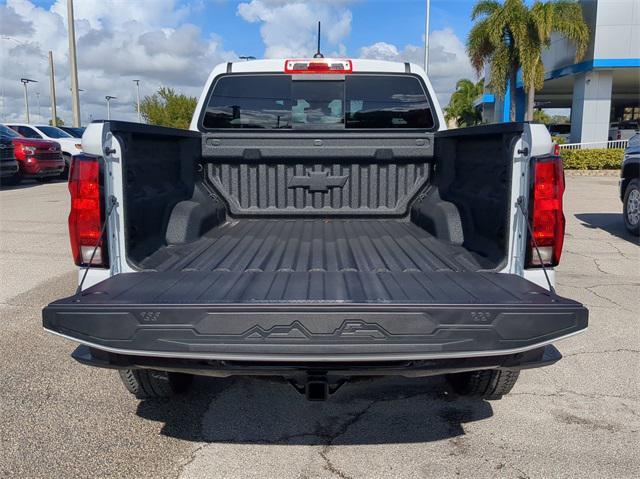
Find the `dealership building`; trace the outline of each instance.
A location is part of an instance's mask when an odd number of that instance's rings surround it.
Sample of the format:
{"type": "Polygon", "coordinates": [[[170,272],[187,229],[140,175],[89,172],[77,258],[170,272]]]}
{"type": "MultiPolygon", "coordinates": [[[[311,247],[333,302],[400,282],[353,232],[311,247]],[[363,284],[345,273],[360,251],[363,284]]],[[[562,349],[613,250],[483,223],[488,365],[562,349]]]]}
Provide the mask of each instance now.
{"type": "MultiPolygon", "coordinates": [[[[571,43],[559,37],[554,37],[549,48],[543,55],[545,70],[544,88],[535,94],[536,107],[547,109],[554,108],[570,108],[571,130],[571,143],[600,142],[610,139],[609,130],[612,122],[640,119],[640,0],[580,0],[586,21],[590,28],[590,41],[585,58],[575,63],[575,49],[571,43]]],[[[481,100],[484,120],[490,122],[509,121],[509,96],[501,99],[486,91],[481,100]]],[[[526,97],[520,76],[517,82],[517,120],[524,119],[526,97]]]]}

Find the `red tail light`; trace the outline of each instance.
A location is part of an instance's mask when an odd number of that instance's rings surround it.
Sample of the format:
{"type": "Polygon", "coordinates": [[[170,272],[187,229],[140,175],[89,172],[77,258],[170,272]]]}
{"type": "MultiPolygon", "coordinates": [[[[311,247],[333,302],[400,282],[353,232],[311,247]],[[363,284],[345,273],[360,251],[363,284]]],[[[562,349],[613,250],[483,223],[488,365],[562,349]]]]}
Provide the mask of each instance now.
{"type": "Polygon", "coordinates": [[[532,226],[533,238],[529,237],[527,253],[527,267],[555,266],[559,264],[563,244],[565,225],[562,200],[565,187],[562,160],[555,155],[534,160],[532,171],[533,181],[530,199],[530,221],[532,226]],[[534,246],[534,239],[540,253],[541,261],[534,246]]]}
{"type": "Polygon", "coordinates": [[[68,221],[72,253],[76,264],[80,266],[107,266],[105,245],[101,240],[103,207],[100,186],[100,166],[97,158],[85,156],[75,156],[70,168],[68,185],[71,196],[71,209],[68,221]],[[92,260],[91,257],[97,244],[98,247],[92,260]]]}

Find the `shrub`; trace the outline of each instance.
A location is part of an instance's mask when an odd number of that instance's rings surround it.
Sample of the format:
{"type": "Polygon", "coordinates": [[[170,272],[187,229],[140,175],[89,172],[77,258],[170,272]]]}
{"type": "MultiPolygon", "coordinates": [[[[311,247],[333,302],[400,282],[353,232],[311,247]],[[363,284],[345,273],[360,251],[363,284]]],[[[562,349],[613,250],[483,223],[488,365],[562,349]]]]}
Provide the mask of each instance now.
{"type": "Polygon", "coordinates": [[[565,149],[561,151],[561,155],[565,169],[584,170],[603,170],[620,169],[623,158],[624,149],[595,149],[573,150],[565,149]]]}

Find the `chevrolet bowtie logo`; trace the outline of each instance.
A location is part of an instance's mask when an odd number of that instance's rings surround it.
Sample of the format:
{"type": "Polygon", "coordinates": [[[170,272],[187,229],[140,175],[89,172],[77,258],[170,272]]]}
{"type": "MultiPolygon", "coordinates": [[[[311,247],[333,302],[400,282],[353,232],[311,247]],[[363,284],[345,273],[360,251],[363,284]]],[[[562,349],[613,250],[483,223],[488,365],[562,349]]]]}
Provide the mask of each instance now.
{"type": "Polygon", "coordinates": [[[305,188],[312,192],[328,192],[329,188],[343,188],[349,176],[329,176],[329,171],[315,172],[309,172],[308,176],[295,176],[291,178],[288,184],[288,188],[305,188]]]}

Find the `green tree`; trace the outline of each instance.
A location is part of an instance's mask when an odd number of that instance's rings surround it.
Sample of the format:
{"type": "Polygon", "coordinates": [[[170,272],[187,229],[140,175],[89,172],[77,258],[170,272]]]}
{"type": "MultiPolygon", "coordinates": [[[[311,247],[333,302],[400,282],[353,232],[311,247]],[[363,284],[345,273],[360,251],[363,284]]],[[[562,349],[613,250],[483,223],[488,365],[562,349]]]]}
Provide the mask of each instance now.
{"type": "MultiPolygon", "coordinates": [[[[58,117],[56,115],[56,122],[57,126],[64,126],[64,121],[58,117]]],[[[53,123],[51,119],[48,122],[48,123],[50,126],[54,124],[53,123]]]]}
{"type": "Polygon", "coordinates": [[[589,38],[589,29],[583,17],[581,6],[573,0],[564,0],[536,1],[530,9],[522,0],[480,0],[473,8],[471,18],[475,23],[470,32],[467,41],[467,50],[472,64],[478,74],[482,73],[486,65],[490,65],[490,87],[498,97],[505,97],[507,83],[513,86],[510,90],[510,120],[515,121],[516,92],[515,87],[518,69],[522,68],[523,82],[528,95],[526,114],[526,120],[533,120],[535,91],[543,86],[544,66],[542,62],[542,52],[550,43],[551,34],[555,32],[573,42],[576,47],[576,62],[584,56],[589,38]]]}
{"type": "Polygon", "coordinates": [[[450,122],[453,118],[459,126],[470,126],[475,125],[481,122],[481,111],[473,105],[475,101],[484,92],[484,81],[482,78],[477,84],[467,79],[460,79],[456,84],[456,91],[452,94],[448,105],[444,110],[446,120],[450,122]]]}
{"type": "Polygon", "coordinates": [[[542,123],[547,125],[553,123],[552,117],[542,110],[535,110],[533,114],[533,121],[538,123],[542,123]]]}
{"type": "Polygon", "coordinates": [[[172,88],[162,87],[157,92],[150,96],[145,96],[141,103],[141,113],[146,122],[150,124],[177,128],[188,129],[190,123],[197,104],[197,98],[177,93],[172,88]]]}

